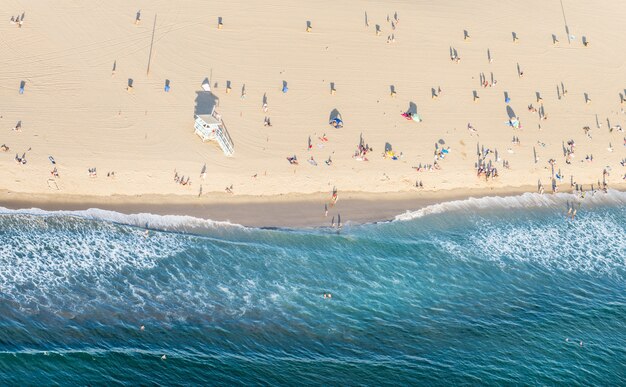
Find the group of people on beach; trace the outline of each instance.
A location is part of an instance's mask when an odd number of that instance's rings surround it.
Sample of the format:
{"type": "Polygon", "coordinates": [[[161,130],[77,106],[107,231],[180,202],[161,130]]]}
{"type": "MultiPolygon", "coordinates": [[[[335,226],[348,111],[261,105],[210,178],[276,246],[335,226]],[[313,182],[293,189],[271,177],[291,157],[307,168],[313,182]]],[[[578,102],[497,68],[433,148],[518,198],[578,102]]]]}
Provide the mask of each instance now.
{"type": "Polygon", "coordinates": [[[436,159],[432,164],[424,164],[420,163],[412,168],[418,172],[431,172],[442,169],[436,159]]]}
{"type": "MultiPolygon", "coordinates": [[[[390,23],[390,24],[392,31],[395,31],[399,23],[399,20],[396,12],[394,15],[393,19],[390,19],[389,15],[387,15],[387,22],[390,23]]],[[[387,44],[394,43],[395,43],[395,35],[393,32],[392,34],[387,36],[387,44]]]]}
{"type": "Polygon", "coordinates": [[[358,161],[369,161],[367,157],[366,156],[368,153],[373,151],[373,147],[372,149],[367,142],[366,144],[361,134],[356,150],[353,155],[353,158],[358,161]]]}
{"type": "Polygon", "coordinates": [[[27,162],[26,157],[26,153],[22,153],[24,154],[22,156],[18,156],[20,155],[16,153],[15,158],[16,163],[18,164],[25,165],[27,162]]]}
{"type": "Polygon", "coordinates": [[[174,172],[174,182],[183,186],[191,186],[190,176],[185,177],[184,175],[180,176],[176,170],[174,172]]]}
{"type": "Polygon", "coordinates": [[[485,177],[485,180],[493,179],[499,176],[497,167],[494,165],[493,161],[498,162],[503,161],[499,158],[497,150],[493,150],[477,144],[477,154],[478,158],[475,166],[476,172],[478,177],[485,177]],[[488,159],[492,155],[494,156],[494,160],[488,159]]]}
{"type": "Polygon", "coordinates": [[[21,15],[15,16],[11,16],[10,21],[10,23],[15,25],[19,28],[22,28],[24,21],[25,16],[25,12],[24,11],[21,15]]]}
{"type": "Polygon", "coordinates": [[[479,75],[479,79],[481,87],[485,88],[489,88],[494,87],[497,85],[498,82],[495,78],[494,80],[494,76],[493,72],[491,72],[490,81],[486,78],[485,74],[481,72],[479,75]]]}
{"type": "Polygon", "coordinates": [[[477,169],[477,176],[479,177],[484,176],[486,180],[493,179],[499,176],[497,168],[492,164],[491,160],[487,162],[483,159],[478,162],[477,169]]]}
{"type": "Polygon", "coordinates": [[[566,146],[563,146],[563,153],[565,157],[565,160],[566,164],[571,164],[572,160],[575,156],[575,147],[576,145],[573,139],[571,139],[567,141],[566,146]]]}

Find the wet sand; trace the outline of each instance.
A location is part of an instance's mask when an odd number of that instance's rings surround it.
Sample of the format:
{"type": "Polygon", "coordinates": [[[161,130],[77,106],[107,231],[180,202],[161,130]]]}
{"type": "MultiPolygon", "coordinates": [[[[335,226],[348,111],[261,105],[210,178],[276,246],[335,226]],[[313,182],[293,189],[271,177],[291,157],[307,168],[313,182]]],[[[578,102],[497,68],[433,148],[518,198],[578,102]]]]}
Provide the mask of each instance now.
{"type": "MultiPolygon", "coordinates": [[[[488,196],[511,196],[529,192],[536,192],[536,187],[527,186],[511,188],[492,188],[468,191],[464,189],[436,191],[422,191],[373,194],[354,192],[339,192],[339,200],[335,206],[329,206],[330,194],[297,195],[293,194],[265,197],[253,196],[236,196],[224,194],[217,194],[192,200],[187,197],[155,195],[94,197],[80,196],[53,197],[48,195],[0,193],[0,206],[10,209],[27,209],[36,208],[49,211],[76,211],[95,208],[129,214],[149,213],[160,215],[184,215],[217,221],[225,221],[251,227],[301,228],[330,226],[332,218],[340,214],[343,224],[359,224],[392,220],[396,216],[406,212],[421,209],[429,205],[472,197],[476,198],[488,196]],[[328,206],[328,216],[324,216],[324,205],[328,206]]],[[[564,187],[562,192],[571,192],[564,187]]]]}

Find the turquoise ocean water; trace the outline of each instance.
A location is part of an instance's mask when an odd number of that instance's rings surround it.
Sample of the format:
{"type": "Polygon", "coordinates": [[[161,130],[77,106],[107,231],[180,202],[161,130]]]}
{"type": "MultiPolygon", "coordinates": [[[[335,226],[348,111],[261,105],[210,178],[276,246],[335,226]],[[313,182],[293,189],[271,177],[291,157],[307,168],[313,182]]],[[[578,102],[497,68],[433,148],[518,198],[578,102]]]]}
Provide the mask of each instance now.
{"type": "Polygon", "coordinates": [[[2,211],[0,218],[0,385],[83,385],[87,384],[174,385],[300,384],[347,385],[500,385],[505,384],[622,385],[626,383],[626,193],[611,191],[580,199],[568,194],[474,199],[433,206],[401,215],[391,222],[356,226],[348,223],[339,233],[329,229],[295,230],[260,230],[184,217],[146,215],[129,216],[98,210],[78,212],[2,211]],[[568,205],[579,208],[575,221],[565,219],[568,205]]]}

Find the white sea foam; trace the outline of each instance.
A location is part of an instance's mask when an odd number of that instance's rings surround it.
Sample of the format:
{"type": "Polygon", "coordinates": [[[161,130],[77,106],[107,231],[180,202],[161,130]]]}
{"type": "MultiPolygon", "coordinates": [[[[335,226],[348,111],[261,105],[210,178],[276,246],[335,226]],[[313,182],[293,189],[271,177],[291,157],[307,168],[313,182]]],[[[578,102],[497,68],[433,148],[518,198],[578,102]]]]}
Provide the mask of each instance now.
{"type": "Polygon", "coordinates": [[[470,239],[476,251],[480,251],[483,257],[503,264],[512,261],[540,264],[549,269],[570,270],[612,275],[623,275],[626,268],[626,232],[620,218],[605,214],[591,214],[575,222],[564,221],[547,225],[525,224],[516,224],[489,226],[472,235],[470,239]]]}
{"type": "Polygon", "coordinates": [[[580,202],[584,205],[626,205],[626,192],[613,190],[609,190],[608,193],[601,192],[597,192],[593,195],[587,193],[584,199],[580,199],[578,195],[567,193],[550,194],[526,193],[516,196],[492,196],[452,201],[431,205],[415,211],[408,211],[395,217],[393,221],[408,221],[426,216],[455,211],[464,212],[492,209],[508,209],[552,207],[559,207],[564,205],[568,202],[580,202]]]}
{"type": "MultiPolygon", "coordinates": [[[[186,308],[190,302],[205,311],[216,306],[205,302],[215,294],[213,288],[196,286],[205,280],[203,273],[188,270],[187,266],[201,257],[203,262],[211,261],[222,262],[230,251],[220,244],[203,243],[204,238],[173,232],[150,231],[156,229],[183,231],[214,230],[243,230],[255,231],[242,226],[184,216],[163,216],[148,214],[127,215],[95,209],[79,211],[8,210],[0,208],[0,300],[13,301],[23,311],[34,313],[43,309],[58,311],[71,315],[98,309],[98,303],[105,302],[108,306],[127,302],[135,310],[157,308],[161,302],[168,302],[186,308]],[[174,287],[163,286],[162,281],[171,281],[174,287]],[[146,232],[146,223],[151,230],[146,232]]],[[[238,304],[232,313],[242,313],[251,305],[264,304],[263,300],[254,297],[258,279],[237,278],[238,269],[230,273],[231,266],[217,264],[215,269],[225,268],[234,278],[220,282],[218,289],[223,292],[226,301],[238,304]]],[[[177,314],[168,310],[167,315],[173,318],[177,314]]],[[[217,278],[229,278],[219,274],[217,278]]]]}
{"type": "MultiPolygon", "coordinates": [[[[213,260],[222,261],[231,252],[221,244],[202,244],[196,235],[206,233],[218,237],[225,234],[231,239],[241,235],[241,231],[260,232],[240,225],[185,216],[165,216],[150,214],[127,215],[111,211],[92,209],[81,211],[46,211],[39,209],[12,210],[0,207],[0,299],[13,301],[24,311],[35,312],[47,307],[72,314],[92,308],[90,304],[106,301],[109,305],[124,302],[132,304],[134,309],[153,308],[164,300],[188,306],[190,300],[208,310],[216,306],[204,303],[215,291],[204,290],[189,292],[180,289],[193,289],[197,286],[188,281],[203,282],[203,276],[192,272],[184,273],[187,258],[194,260],[201,254],[204,262],[213,260]],[[173,279],[176,284],[172,289],[160,285],[161,277],[173,279]],[[170,258],[182,263],[172,265],[170,258]],[[190,231],[194,235],[184,235],[190,231]]],[[[234,313],[242,313],[251,305],[265,304],[264,300],[253,297],[257,280],[234,278],[219,285],[227,300],[238,303],[234,313]],[[235,293],[232,289],[244,289],[243,297],[239,290],[235,293]]]]}
{"type": "MultiPolygon", "coordinates": [[[[626,228],[621,211],[589,211],[579,212],[575,221],[566,218],[564,203],[574,197],[568,194],[551,196],[545,199],[528,194],[519,197],[474,199],[457,203],[453,203],[451,207],[439,206],[429,212],[423,212],[413,218],[449,211],[475,211],[485,208],[525,208],[531,205],[545,207],[555,207],[563,210],[563,216],[530,217],[522,221],[490,221],[488,217],[468,220],[462,237],[450,238],[448,234],[433,235],[433,242],[453,257],[462,261],[477,259],[491,261],[503,267],[511,265],[526,264],[536,265],[550,271],[554,270],[577,271],[623,278],[626,273],[626,228]]],[[[607,205],[619,206],[626,203],[626,193],[611,190],[607,195],[598,194],[593,198],[585,199],[585,205],[607,205]]]]}
{"type": "MultiPolygon", "coordinates": [[[[11,216],[1,219],[0,238],[2,242],[0,246],[0,290],[4,297],[12,297],[28,304],[45,305],[47,301],[69,285],[76,286],[88,286],[94,290],[102,286],[104,292],[110,291],[112,285],[108,278],[125,270],[141,270],[154,268],[159,260],[174,255],[186,248],[185,239],[176,234],[164,233],[152,233],[148,238],[142,229],[123,227],[110,222],[91,222],[90,220],[73,218],[69,222],[67,217],[47,217],[15,212],[11,216]]],[[[68,295],[69,300],[74,295],[68,295]]]]}

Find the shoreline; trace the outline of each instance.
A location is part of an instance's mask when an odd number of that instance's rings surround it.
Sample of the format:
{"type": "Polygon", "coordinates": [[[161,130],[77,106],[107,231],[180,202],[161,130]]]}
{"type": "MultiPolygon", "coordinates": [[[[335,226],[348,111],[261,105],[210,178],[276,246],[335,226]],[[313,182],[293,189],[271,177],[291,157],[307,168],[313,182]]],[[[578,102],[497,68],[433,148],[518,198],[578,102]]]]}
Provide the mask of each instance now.
{"type": "MultiPolygon", "coordinates": [[[[328,216],[324,216],[324,206],[329,203],[330,193],[290,194],[267,196],[232,195],[217,193],[195,198],[174,195],[100,196],[68,195],[61,196],[46,194],[29,194],[0,191],[0,206],[12,210],[40,209],[47,211],[80,211],[94,208],[122,213],[127,215],[145,213],[157,215],[190,216],[211,221],[228,222],[248,227],[267,228],[312,228],[330,226],[332,218],[340,214],[342,218],[342,223],[362,224],[388,221],[408,211],[414,211],[433,205],[458,200],[491,196],[507,197],[536,192],[536,187],[531,186],[497,187],[475,189],[457,189],[430,191],[411,191],[380,193],[354,192],[339,192],[339,200],[334,207],[328,206],[328,216]]],[[[617,185],[613,190],[626,191],[625,185],[617,185]]],[[[571,193],[572,189],[562,189],[558,192],[571,193]]]]}
{"type": "Polygon", "coordinates": [[[605,180],[613,187],[625,184],[626,107],[624,71],[614,64],[626,63],[626,52],[619,51],[620,37],[608,26],[621,24],[626,7],[597,7],[579,0],[571,0],[568,16],[574,38],[557,45],[555,32],[562,31],[562,8],[557,4],[518,7],[505,3],[467,5],[460,1],[423,7],[417,14],[408,2],[365,3],[361,1],[329,2],[293,5],[283,0],[271,4],[253,2],[245,13],[238,2],[215,5],[195,0],[179,7],[157,0],[142,9],[146,22],[138,23],[136,5],[116,0],[109,1],[104,14],[64,0],[57,4],[36,0],[21,11],[28,15],[25,23],[0,25],[7,52],[20,52],[27,56],[9,55],[0,65],[4,83],[0,90],[0,123],[6,128],[0,145],[0,194],[13,209],[35,206],[47,209],[103,208],[128,213],[146,211],[162,214],[184,214],[251,225],[308,227],[330,225],[332,216],[341,213],[343,222],[359,223],[389,219],[402,212],[453,199],[534,192],[539,181],[549,190],[554,179],[563,193],[571,188],[564,182],[595,183],[605,180]],[[227,131],[236,152],[229,158],[215,141],[204,142],[195,132],[195,115],[216,112],[227,131]],[[339,206],[323,217],[332,186],[339,189],[339,206]],[[510,15],[513,9],[518,24],[508,17],[477,21],[476,15],[510,15]],[[210,22],[224,19],[220,29],[210,22]],[[593,36],[592,46],[580,41],[593,36]],[[159,14],[157,25],[149,22],[159,14]]]}

